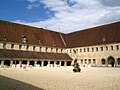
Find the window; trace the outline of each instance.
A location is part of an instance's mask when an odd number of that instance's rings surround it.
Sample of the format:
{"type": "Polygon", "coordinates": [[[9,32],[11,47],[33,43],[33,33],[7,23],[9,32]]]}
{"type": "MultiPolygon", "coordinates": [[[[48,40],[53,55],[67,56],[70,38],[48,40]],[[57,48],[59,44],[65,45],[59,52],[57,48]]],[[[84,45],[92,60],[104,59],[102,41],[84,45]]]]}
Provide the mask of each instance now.
{"type": "Polygon", "coordinates": [[[53,48],[51,48],[51,52],[53,52],[53,48]]]}
{"type": "Polygon", "coordinates": [[[33,46],[33,50],[34,52],[36,47],[34,46],[33,46]]]}
{"type": "Polygon", "coordinates": [[[93,64],[96,64],[96,59],[93,59],[93,64]]]}
{"type": "Polygon", "coordinates": [[[89,52],[89,48],[87,48],[87,52],[89,52]]]}
{"type": "Polygon", "coordinates": [[[113,46],[111,46],[111,50],[113,50],[113,46]]]}
{"type": "Polygon", "coordinates": [[[91,60],[90,58],[88,63],[91,64],[91,60]]]}
{"type": "Polygon", "coordinates": [[[119,46],[117,44],[116,46],[116,50],[119,50],[119,46]]]}
{"type": "Polygon", "coordinates": [[[103,51],[103,47],[101,47],[101,51],[103,51]]]}
{"type": "Polygon", "coordinates": [[[81,58],[81,63],[83,63],[83,60],[81,58]]]}
{"type": "Polygon", "coordinates": [[[22,35],[22,43],[26,43],[27,41],[26,36],[22,35]]]}
{"type": "Polygon", "coordinates": [[[3,43],[3,49],[6,49],[6,43],[3,43]]]}
{"type": "Polygon", "coordinates": [[[14,47],[14,44],[11,44],[11,49],[15,48],[14,47]]]}
{"type": "Polygon", "coordinates": [[[46,46],[46,51],[47,53],[48,49],[46,46]]]}
{"type": "Polygon", "coordinates": [[[21,50],[22,46],[23,45],[19,45],[19,50],[21,50]]]}
{"type": "Polygon", "coordinates": [[[86,52],[86,49],[84,47],[84,52],[86,52]]]}
{"type": "Polygon", "coordinates": [[[61,54],[63,51],[63,49],[61,49],[61,54]]]}
{"type": "Polygon", "coordinates": [[[39,51],[41,52],[42,51],[42,47],[41,46],[39,51]]]}
{"type": "Polygon", "coordinates": [[[92,48],[92,52],[94,52],[94,48],[92,48]]]}
{"type": "Polygon", "coordinates": [[[118,65],[120,65],[120,58],[118,58],[117,61],[118,65]]]}
{"type": "Polygon", "coordinates": [[[58,48],[56,48],[56,52],[58,52],[58,48]]]}
{"type": "Polygon", "coordinates": [[[80,49],[80,52],[82,52],[82,49],[80,49]]]}
{"type": "Polygon", "coordinates": [[[78,52],[78,49],[76,49],[76,52],[78,52]]]}
{"type": "Polygon", "coordinates": [[[106,46],[106,50],[108,50],[108,46],[106,46]]]}
{"type": "Polygon", "coordinates": [[[98,47],[96,47],[96,51],[98,51],[98,47]]]}
{"type": "Polygon", "coordinates": [[[85,58],[85,64],[87,64],[87,60],[85,58]]]}
{"type": "Polygon", "coordinates": [[[30,49],[29,48],[28,44],[26,47],[26,50],[30,49]]]}
{"type": "Polygon", "coordinates": [[[101,61],[102,65],[105,65],[106,63],[105,59],[101,59],[103,60],[101,61]]]}

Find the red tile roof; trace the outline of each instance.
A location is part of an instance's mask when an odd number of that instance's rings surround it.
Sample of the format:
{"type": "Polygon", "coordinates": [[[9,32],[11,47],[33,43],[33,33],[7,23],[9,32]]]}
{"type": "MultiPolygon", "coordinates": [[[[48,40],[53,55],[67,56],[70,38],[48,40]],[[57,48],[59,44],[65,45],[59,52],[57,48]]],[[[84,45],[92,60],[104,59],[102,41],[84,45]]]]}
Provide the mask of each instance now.
{"type": "Polygon", "coordinates": [[[117,43],[119,42],[120,44],[120,22],[118,22],[114,23],[105,25],[92,28],[83,30],[81,31],[79,31],[67,34],[67,40],[66,38],[67,46],[68,47],[73,47],[86,46],[97,45],[102,44],[117,43]]]}
{"type": "Polygon", "coordinates": [[[120,22],[118,22],[101,26],[96,27],[79,31],[73,32],[74,33],[65,34],[53,31],[47,30],[40,28],[33,27],[19,24],[9,22],[0,20],[0,41],[4,40],[3,39],[3,36],[6,35],[7,39],[7,41],[12,42],[21,43],[21,39],[22,35],[25,35],[28,41],[27,43],[32,44],[39,44],[39,39],[43,46],[54,46],[55,45],[57,47],[74,47],[87,46],[103,44],[116,43],[120,42],[120,22]],[[64,38],[64,42],[63,40],[62,38],[64,38]],[[54,42],[54,45],[53,44],[54,42]]]}
{"type": "Polygon", "coordinates": [[[53,46],[53,43],[55,43],[55,46],[58,47],[65,47],[65,46],[60,36],[60,33],[58,32],[47,30],[40,28],[33,27],[19,24],[9,22],[0,20],[0,41],[4,40],[3,39],[3,36],[6,35],[7,39],[8,42],[12,42],[21,43],[21,39],[22,35],[26,36],[27,40],[29,44],[39,44],[39,39],[40,41],[41,43],[42,41],[42,45],[45,46],[53,46]]]}
{"type": "Polygon", "coordinates": [[[62,60],[60,61],[65,60],[72,60],[72,59],[68,54],[64,53],[54,53],[42,52],[28,51],[14,50],[0,49],[0,58],[16,58],[31,59],[40,59],[45,60],[43,59],[47,60],[45,59],[50,60],[62,60]]]}

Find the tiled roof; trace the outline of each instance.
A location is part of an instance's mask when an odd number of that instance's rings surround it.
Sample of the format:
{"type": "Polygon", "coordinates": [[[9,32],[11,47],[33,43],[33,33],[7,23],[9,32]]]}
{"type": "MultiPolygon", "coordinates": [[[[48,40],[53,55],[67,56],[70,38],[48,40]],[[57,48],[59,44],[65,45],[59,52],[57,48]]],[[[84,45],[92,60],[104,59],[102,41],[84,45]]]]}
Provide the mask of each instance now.
{"type": "Polygon", "coordinates": [[[73,47],[86,46],[97,45],[102,44],[117,43],[119,42],[120,44],[120,22],[118,22],[114,23],[105,25],[92,28],[84,30],[71,33],[67,34],[67,40],[66,38],[67,46],[68,47],[73,47]]]}
{"type": "Polygon", "coordinates": [[[25,25],[18,24],[5,21],[0,20],[0,41],[4,40],[3,39],[3,36],[6,35],[7,39],[8,42],[12,42],[21,43],[21,39],[22,35],[26,36],[27,40],[29,44],[39,44],[39,40],[41,42],[43,46],[52,46],[61,47],[65,47],[65,46],[61,38],[60,33],[61,35],[64,33],[61,33],[53,31],[47,30],[40,28],[33,27],[25,25]],[[53,44],[54,42],[54,46],[53,44]]]}
{"type": "Polygon", "coordinates": [[[39,40],[41,42],[43,46],[49,46],[63,47],[74,47],[87,46],[103,44],[116,43],[120,42],[120,22],[118,22],[101,26],[96,27],[79,31],[73,32],[74,33],[65,34],[53,31],[47,30],[40,28],[33,27],[19,24],[9,22],[0,20],[0,41],[4,40],[3,39],[3,36],[6,35],[7,39],[8,42],[12,42],[21,43],[21,39],[22,35],[25,35],[28,41],[27,43],[30,44],[39,44],[39,40]],[[63,38],[65,39],[62,39],[63,38]]]}
{"type": "Polygon", "coordinates": [[[52,53],[42,52],[28,51],[14,50],[0,49],[0,58],[16,58],[31,59],[43,59],[47,60],[45,59],[50,60],[72,60],[72,59],[68,54],[64,53],[52,53]]]}

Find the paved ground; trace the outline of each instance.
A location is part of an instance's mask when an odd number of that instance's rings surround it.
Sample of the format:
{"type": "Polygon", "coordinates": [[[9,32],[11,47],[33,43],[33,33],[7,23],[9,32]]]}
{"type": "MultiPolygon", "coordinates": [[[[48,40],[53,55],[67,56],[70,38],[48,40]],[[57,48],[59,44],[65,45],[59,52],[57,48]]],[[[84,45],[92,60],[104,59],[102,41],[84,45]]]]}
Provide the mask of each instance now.
{"type": "Polygon", "coordinates": [[[43,67],[39,68],[29,68],[26,72],[24,69],[12,68],[7,68],[6,70],[0,69],[0,90],[43,90],[41,89],[50,90],[120,90],[120,68],[96,68],[98,67],[90,68],[82,68],[82,71],[79,73],[73,73],[72,71],[72,67],[59,67],[61,68],[55,67],[43,67]]]}

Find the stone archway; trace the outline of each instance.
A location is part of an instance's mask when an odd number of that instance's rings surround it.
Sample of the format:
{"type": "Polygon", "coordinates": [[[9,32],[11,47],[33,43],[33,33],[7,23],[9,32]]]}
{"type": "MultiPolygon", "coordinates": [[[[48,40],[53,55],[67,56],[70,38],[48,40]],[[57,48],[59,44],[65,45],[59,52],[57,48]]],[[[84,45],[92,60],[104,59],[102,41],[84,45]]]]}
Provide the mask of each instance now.
{"type": "Polygon", "coordinates": [[[64,66],[65,62],[66,61],[61,61],[61,66],[64,66]]]}
{"type": "Polygon", "coordinates": [[[120,58],[117,59],[117,64],[120,65],[120,58]]]}
{"type": "Polygon", "coordinates": [[[114,67],[115,63],[115,59],[111,56],[109,57],[108,58],[108,65],[111,65],[111,67],[114,67]]]}
{"type": "Polygon", "coordinates": [[[71,61],[67,61],[67,66],[71,66],[71,61]]]}
{"type": "Polygon", "coordinates": [[[13,63],[14,64],[19,64],[19,61],[18,60],[14,60],[13,63]]]}
{"type": "Polygon", "coordinates": [[[32,59],[29,64],[30,65],[34,66],[35,63],[32,59]]]}
{"type": "Polygon", "coordinates": [[[37,61],[37,65],[38,63],[41,67],[42,61],[37,61]]]}
{"type": "Polygon", "coordinates": [[[101,60],[102,65],[105,65],[106,64],[106,60],[104,59],[101,60]]]}
{"type": "Polygon", "coordinates": [[[44,62],[43,66],[47,66],[48,65],[48,61],[44,61],[44,62]]]}
{"type": "Polygon", "coordinates": [[[27,64],[27,60],[23,60],[22,63],[23,64],[27,64]]]}
{"type": "Polygon", "coordinates": [[[5,60],[4,63],[4,65],[9,66],[10,66],[10,60],[5,60]]]}

